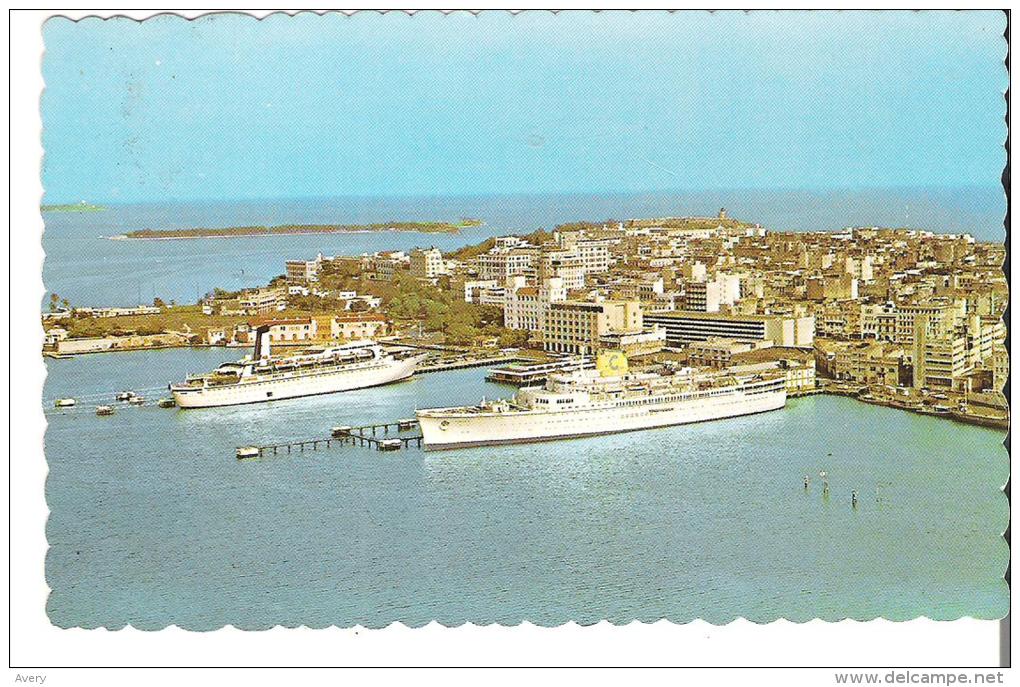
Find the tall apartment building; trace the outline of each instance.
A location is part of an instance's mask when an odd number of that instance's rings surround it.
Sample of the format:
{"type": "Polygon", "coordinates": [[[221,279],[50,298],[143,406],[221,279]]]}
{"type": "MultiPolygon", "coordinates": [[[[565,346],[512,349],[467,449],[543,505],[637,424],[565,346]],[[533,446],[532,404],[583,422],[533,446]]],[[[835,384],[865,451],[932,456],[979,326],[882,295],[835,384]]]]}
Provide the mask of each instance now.
{"type": "Polygon", "coordinates": [[[585,265],[581,257],[571,250],[554,250],[541,253],[539,279],[557,278],[561,279],[566,289],[570,291],[583,289],[585,285],[586,270],[585,265]]]}
{"type": "Polygon", "coordinates": [[[513,247],[502,247],[498,244],[491,250],[478,256],[475,260],[479,280],[495,280],[502,284],[511,276],[533,274],[536,268],[537,248],[518,243],[513,247]]]}
{"type": "Polygon", "coordinates": [[[691,311],[716,313],[720,311],[721,299],[721,288],[716,282],[691,282],[684,285],[684,309],[691,311]]]}
{"type": "Polygon", "coordinates": [[[446,273],[446,264],[440,250],[435,247],[423,250],[419,249],[412,251],[410,255],[410,271],[411,275],[417,278],[430,280],[434,280],[446,273]]]}
{"type": "Polygon", "coordinates": [[[607,272],[611,264],[610,246],[612,241],[605,239],[589,239],[581,238],[577,232],[564,232],[558,236],[560,247],[577,256],[581,261],[585,274],[591,274],[607,272]]]}
{"type": "Polygon", "coordinates": [[[314,282],[318,281],[318,277],[324,257],[319,253],[315,260],[310,261],[298,260],[290,260],[285,262],[286,272],[286,276],[289,281],[296,282],[314,282]]]}
{"type": "Polygon", "coordinates": [[[972,367],[991,367],[994,349],[996,345],[1004,342],[1006,333],[1005,324],[997,317],[982,317],[975,314],[967,318],[965,333],[967,340],[969,363],[972,367]]]}
{"type": "Polygon", "coordinates": [[[566,301],[566,289],[563,279],[556,277],[550,277],[537,286],[528,286],[525,276],[515,276],[508,281],[503,307],[504,313],[504,327],[511,329],[520,329],[538,332],[543,331],[547,312],[552,303],[566,301]]]}
{"type": "Polygon", "coordinates": [[[965,337],[952,334],[945,334],[932,338],[919,334],[914,343],[914,363],[913,386],[917,388],[947,388],[956,389],[961,386],[964,376],[972,370],[969,364],[965,337]]]}
{"type": "Polygon", "coordinates": [[[543,344],[546,351],[579,355],[591,355],[602,349],[602,336],[613,333],[640,333],[643,327],[643,318],[640,303],[636,301],[609,301],[593,302],[569,300],[551,304],[547,312],[543,332],[543,344]]]}
{"type": "Polygon", "coordinates": [[[926,333],[930,337],[953,328],[962,314],[960,309],[954,304],[943,302],[911,304],[897,304],[889,302],[862,306],[860,324],[863,337],[906,345],[913,345],[915,333],[915,321],[918,316],[925,316],[926,333]]]}
{"type": "Polygon", "coordinates": [[[812,346],[814,339],[814,316],[755,315],[710,313],[683,310],[671,312],[653,312],[644,315],[644,323],[661,325],[666,331],[667,343],[671,346],[683,346],[696,341],[704,341],[714,337],[747,340],[771,341],[773,345],[806,348],[812,346]]]}
{"type": "Polygon", "coordinates": [[[685,309],[702,312],[719,312],[722,305],[732,305],[740,299],[741,293],[741,277],[738,275],[719,273],[711,280],[689,281],[684,285],[685,309]]]}

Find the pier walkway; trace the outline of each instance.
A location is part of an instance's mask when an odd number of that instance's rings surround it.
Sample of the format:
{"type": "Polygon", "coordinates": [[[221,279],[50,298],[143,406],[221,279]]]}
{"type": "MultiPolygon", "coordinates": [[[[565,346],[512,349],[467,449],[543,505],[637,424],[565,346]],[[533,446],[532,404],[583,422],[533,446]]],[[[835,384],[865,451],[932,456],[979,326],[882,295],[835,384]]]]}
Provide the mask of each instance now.
{"type": "Polygon", "coordinates": [[[274,444],[243,446],[236,448],[236,458],[241,459],[318,450],[348,445],[369,446],[381,451],[405,449],[413,446],[421,448],[423,444],[423,436],[419,433],[411,435],[401,433],[411,431],[418,427],[418,422],[414,418],[392,422],[358,426],[341,426],[333,428],[330,437],[308,439],[274,444]]]}

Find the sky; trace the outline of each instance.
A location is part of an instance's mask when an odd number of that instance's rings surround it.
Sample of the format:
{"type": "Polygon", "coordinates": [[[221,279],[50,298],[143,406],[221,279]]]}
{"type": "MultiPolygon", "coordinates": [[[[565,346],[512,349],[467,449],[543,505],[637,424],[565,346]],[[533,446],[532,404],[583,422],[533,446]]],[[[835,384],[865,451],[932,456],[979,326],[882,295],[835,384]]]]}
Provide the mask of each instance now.
{"type": "Polygon", "coordinates": [[[52,18],[44,24],[43,177],[47,202],[150,202],[304,197],[624,192],[730,189],[850,189],[937,186],[996,186],[1005,162],[1005,16],[999,12],[708,12],[466,14],[273,15],[261,21],[233,13],[190,21],[165,16],[145,21],[52,18]]]}

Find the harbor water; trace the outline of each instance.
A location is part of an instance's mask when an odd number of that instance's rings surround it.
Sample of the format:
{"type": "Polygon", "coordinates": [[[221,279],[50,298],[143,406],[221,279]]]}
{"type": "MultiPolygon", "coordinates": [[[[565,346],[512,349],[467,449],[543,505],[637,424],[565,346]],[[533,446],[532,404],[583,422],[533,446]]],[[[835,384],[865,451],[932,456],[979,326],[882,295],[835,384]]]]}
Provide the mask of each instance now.
{"type": "Polygon", "coordinates": [[[248,630],[284,626],[364,626],[534,622],[540,624],[649,621],[813,619],[1000,618],[1009,608],[1005,582],[1007,503],[1001,491],[1009,470],[1001,432],[824,395],[792,400],[784,410],[750,417],[587,439],[443,452],[410,449],[387,453],[354,446],[237,461],[235,447],[327,436],[330,428],[411,417],[416,407],[461,404],[513,391],[484,381],[484,368],[441,372],[385,387],[260,405],[186,411],[154,407],[164,384],[238,356],[236,349],[177,349],[46,360],[48,551],[49,617],[56,626],[214,629],[229,623],[248,630]],[[123,388],[143,389],[150,403],[97,418],[92,409],[123,388]],[[77,408],[52,408],[61,397],[78,397],[77,408]],[[830,492],[824,496],[819,471],[826,471],[830,492]]]}

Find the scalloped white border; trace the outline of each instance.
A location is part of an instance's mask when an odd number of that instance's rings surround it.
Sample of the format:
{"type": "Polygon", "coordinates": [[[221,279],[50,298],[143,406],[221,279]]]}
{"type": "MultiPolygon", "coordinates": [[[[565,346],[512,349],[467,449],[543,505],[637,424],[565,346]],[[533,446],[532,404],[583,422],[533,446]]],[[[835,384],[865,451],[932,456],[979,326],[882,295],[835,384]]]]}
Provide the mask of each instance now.
{"type": "MultiPolygon", "coordinates": [[[[569,625],[551,629],[525,624],[516,628],[464,626],[453,630],[434,624],[413,631],[399,624],[373,631],[351,629],[243,631],[232,628],[206,633],[190,633],[174,628],[158,632],[61,630],[51,626],[44,611],[48,589],[42,576],[47,545],[43,533],[47,510],[43,495],[46,467],[42,446],[45,423],[39,400],[45,369],[38,354],[41,338],[37,311],[43,295],[40,202],[41,127],[38,106],[42,83],[39,67],[43,48],[40,27],[45,17],[58,13],[69,17],[125,15],[141,20],[158,10],[54,11],[19,12],[9,15],[13,67],[11,86],[11,283],[19,285],[11,301],[11,382],[16,402],[10,404],[12,501],[12,605],[11,661],[14,666],[279,665],[853,665],[954,665],[995,666],[998,662],[998,622],[965,619],[949,623],[922,619],[900,623],[886,621],[794,624],[783,620],[762,627],[742,619],[720,628],[699,620],[682,626],[663,621],[617,627],[604,622],[588,628],[569,625]]],[[[783,684],[834,684],[831,670],[786,672],[783,684]]],[[[313,678],[313,674],[252,671],[242,678],[255,685],[313,678]]],[[[102,684],[137,684],[137,671],[102,671],[102,684]]],[[[212,671],[168,678],[221,682],[228,675],[212,671]]],[[[76,683],[100,681],[100,673],[74,671],[76,683]]],[[[701,675],[725,681],[750,677],[747,673],[725,676],[709,671],[701,675]]],[[[205,11],[180,11],[181,15],[194,18],[205,11]]],[[[20,674],[61,672],[21,669],[20,674]]],[[[263,17],[269,11],[253,9],[252,13],[263,17]]]]}

